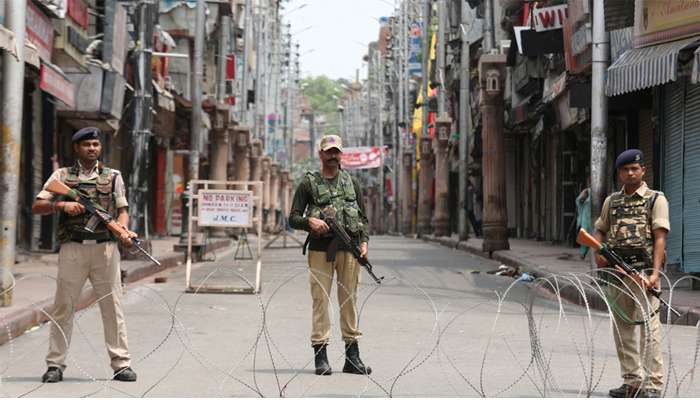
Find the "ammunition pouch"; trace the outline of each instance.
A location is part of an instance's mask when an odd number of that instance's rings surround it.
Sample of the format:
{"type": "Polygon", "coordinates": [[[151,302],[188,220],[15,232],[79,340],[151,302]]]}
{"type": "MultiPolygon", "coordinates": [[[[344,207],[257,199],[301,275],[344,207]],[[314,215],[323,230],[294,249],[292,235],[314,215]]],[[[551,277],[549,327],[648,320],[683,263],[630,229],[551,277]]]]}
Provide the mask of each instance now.
{"type": "Polygon", "coordinates": [[[635,269],[641,271],[645,269],[649,268],[653,266],[653,260],[651,255],[645,248],[635,247],[618,247],[613,249],[622,259],[635,269]]]}

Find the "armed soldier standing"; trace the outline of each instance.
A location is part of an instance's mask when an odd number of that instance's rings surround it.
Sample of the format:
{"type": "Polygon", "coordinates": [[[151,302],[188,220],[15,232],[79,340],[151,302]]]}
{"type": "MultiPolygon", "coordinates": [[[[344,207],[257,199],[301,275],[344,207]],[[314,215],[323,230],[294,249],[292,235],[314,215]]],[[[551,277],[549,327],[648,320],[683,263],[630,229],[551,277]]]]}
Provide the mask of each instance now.
{"type": "MultiPolygon", "coordinates": [[[[48,369],[42,377],[42,382],[57,382],[63,380],[63,371],[66,367],[65,361],[72,333],[74,315],[84,283],[89,278],[99,302],[108,354],[114,371],[113,380],[134,381],[138,378],[130,366],[126,328],[121,303],[120,255],[116,240],[128,245],[136,234],[127,230],[122,237],[115,238],[102,223],[91,232],[85,229],[89,219],[84,206],[77,202],[69,201],[62,197],[57,198],[47,190],[45,185],[32,206],[33,213],[43,215],[59,212],[59,239],[61,243],[55,301],[52,317],[56,322],[51,326],[49,350],[46,360],[48,369]]],[[[48,181],[59,180],[71,188],[80,190],[105,209],[124,226],[128,226],[127,203],[123,179],[119,171],[105,167],[98,160],[102,149],[99,129],[90,127],[79,130],[72,137],[73,147],[77,160],[74,166],[55,171],[48,181]]]]}
{"type": "Polygon", "coordinates": [[[311,341],[315,354],[315,374],[320,375],[330,375],[332,371],[328,361],[326,349],[330,339],[331,327],[328,310],[333,274],[337,272],[337,293],[340,306],[340,325],[345,346],[346,360],[342,372],[357,374],[371,374],[371,368],[364,365],[359,355],[358,339],[361,335],[358,326],[357,308],[356,303],[361,267],[353,256],[329,231],[329,227],[320,217],[322,211],[334,214],[338,221],[360,246],[361,257],[367,257],[368,223],[364,209],[364,203],[360,186],[348,173],[340,168],[340,155],[342,151],[342,142],[340,136],[331,135],[321,138],[319,156],[322,163],[321,172],[308,172],[295,192],[289,220],[292,227],[296,229],[305,230],[310,233],[307,243],[309,249],[308,260],[310,271],[310,283],[313,306],[313,315],[311,341]]]}
{"type": "MultiPolygon", "coordinates": [[[[609,299],[614,309],[614,339],[621,368],[623,385],[609,391],[610,397],[659,397],[664,384],[663,363],[661,352],[661,328],[659,314],[659,300],[649,294],[643,285],[659,288],[661,271],[664,267],[666,238],[670,228],[668,202],[663,193],[649,189],[643,180],[646,170],[643,165],[643,153],[639,150],[631,149],[619,154],[615,164],[619,179],[625,185],[621,191],[614,193],[605,200],[600,217],[595,223],[596,237],[610,246],[634,268],[647,274],[648,282],[640,283],[627,277],[609,279],[609,299]],[[640,333],[635,332],[641,324],[640,333]]],[[[596,260],[599,267],[607,267],[607,261],[598,254],[596,260]]]]}

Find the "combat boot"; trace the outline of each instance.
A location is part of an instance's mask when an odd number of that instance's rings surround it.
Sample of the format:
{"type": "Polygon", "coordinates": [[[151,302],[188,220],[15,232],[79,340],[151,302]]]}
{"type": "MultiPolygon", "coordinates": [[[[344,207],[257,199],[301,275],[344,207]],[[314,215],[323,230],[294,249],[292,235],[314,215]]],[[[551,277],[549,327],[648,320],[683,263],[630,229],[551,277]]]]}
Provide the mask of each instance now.
{"type": "Polygon", "coordinates": [[[360,358],[359,351],[359,347],[357,342],[353,342],[345,345],[346,356],[346,360],[343,369],[343,373],[349,373],[356,374],[367,375],[371,374],[372,370],[370,367],[364,365],[364,364],[360,358]]]}
{"type": "Polygon", "coordinates": [[[135,382],[137,379],[137,374],[130,368],[132,367],[126,367],[116,371],[113,377],[113,380],[127,382],[135,382]]]}
{"type": "Polygon", "coordinates": [[[640,397],[641,392],[638,387],[632,386],[625,383],[620,386],[620,387],[609,390],[609,396],[613,398],[625,398],[640,397]]]}
{"type": "Polygon", "coordinates": [[[328,361],[326,349],[327,345],[325,343],[320,345],[313,345],[314,352],[315,356],[314,358],[315,362],[315,375],[331,375],[332,371],[328,361]]]}
{"type": "Polygon", "coordinates": [[[42,378],[42,382],[45,383],[54,383],[59,382],[63,380],[62,371],[60,368],[56,367],[48,367],[47,371],[43,374],[42,378]]]}

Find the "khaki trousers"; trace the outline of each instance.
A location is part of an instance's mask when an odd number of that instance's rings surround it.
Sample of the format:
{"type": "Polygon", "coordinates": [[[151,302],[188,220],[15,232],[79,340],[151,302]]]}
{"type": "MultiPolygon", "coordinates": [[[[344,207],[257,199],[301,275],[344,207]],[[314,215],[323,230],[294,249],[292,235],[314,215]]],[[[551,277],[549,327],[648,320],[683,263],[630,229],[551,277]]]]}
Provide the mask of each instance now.
{"type": "Polygon", "coordinates": [[[343,340],[347,343],[355,342],[362,334],[358,329],[357,306],[356,308],[357,292],[360,276],[360,267],[350,252],[344,251],[337,251],[335,262],[326,262],[326,252],[314,251],[309,251],[308,262],[310,269],[310,286],[313,305],[311,345],[326,344],[330,341],[331,327],[329,312],[330,294],[334,272],[337,273],[337,295],[340,308],[340,323],[343,340]]]}
{"type": "Polygon", "coordinates": [[[649,319],[649,315],[659,308],[659,300],[648,293],[631,279],[625,276],[623,283],[615,279],[609,287],[611,298],[627,316],[635,321],[648,321],[644,324],[640,325],[629,324],[613,312],[615,326],[613,330],[613,334],[624,383],[634,386],[640,386],[646,376],[643,388],[648,389],[662,390],[664,385],[663,362],[661,351],[661,328],[660,317],[658,313],[649,319]],[[630,297],[630,291],[635,297],[630,297]],[[612,285],[619,286],[619,289],[612,285]]]}
{"type": "Polygon", "coordinates": [[[62,244],[59,253],[59,264],[56,295],[52,317],[56,322],[51,325],[49,350],[46,360],[48,366],[66,369],[65,361],[72,334],[74,315],[84,283],[89,278],[99,303],[103,324],[105,341],[112,368],[115,371],[130,365],[130,356],[128,352],[126,329],[120,298],[121,294],[120,257],[117,244],[113,241],[96,244],[85,244],[68,242],[62,244]]]}

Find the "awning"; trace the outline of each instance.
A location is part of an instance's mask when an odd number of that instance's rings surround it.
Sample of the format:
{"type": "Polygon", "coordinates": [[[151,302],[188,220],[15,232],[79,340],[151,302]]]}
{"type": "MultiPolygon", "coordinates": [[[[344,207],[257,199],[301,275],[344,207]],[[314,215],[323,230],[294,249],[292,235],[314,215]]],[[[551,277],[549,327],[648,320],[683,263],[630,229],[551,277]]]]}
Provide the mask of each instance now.
{"type": "Polygon", "coordinates": [[[700,47],[695,51],[694,56],[694,61],[693,66],[692,75],[691,79],[694,84],[700,83],[700,47]]]}
{"type": "Polygon", "coordinates": [[[664,84],[670,81],[675,81],[677,77],[678,61],[678,55],[681,50],[700,40],[695,37],[673,42],[641,48],[627,50],[608,70],[606,89],[606,96],[614,96],[664,84]]]}

